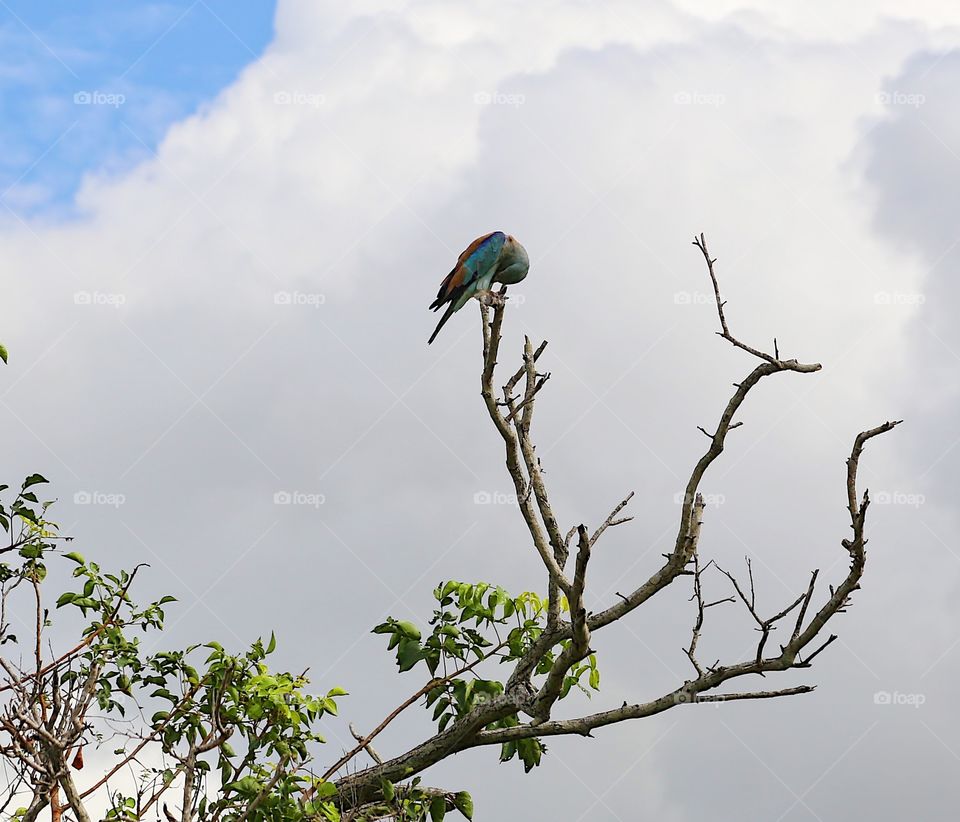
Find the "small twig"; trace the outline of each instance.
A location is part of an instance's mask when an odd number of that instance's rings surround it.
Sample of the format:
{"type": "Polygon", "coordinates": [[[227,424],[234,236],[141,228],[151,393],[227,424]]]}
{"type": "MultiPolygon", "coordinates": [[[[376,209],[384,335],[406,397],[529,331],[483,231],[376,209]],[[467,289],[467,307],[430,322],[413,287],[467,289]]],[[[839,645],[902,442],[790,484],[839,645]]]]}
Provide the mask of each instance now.
{"type": "MultiPolygon", "coordinates": [[[[597,541],[607,529],[632,520],[632,516],[628,517],[618,518],[618,514],[627,506],[634,496],[635,492],[631,490],[625,498],[618,503],[605,520],[596,530],[590,538],[591,545],[595,544],[597,541]]],[[[564,542],[568,543],[571,536],[576,529],[572,529],[564,542]]]]}
{"type": "Polygon", "coordinates": [[[816,686],[802,685],[784,689],[767,691],[720,694],[700,694],[692,703],[719,702],[725,702],[749,699],[759,699],[774,698],[809,693],[815,690],[816,686]]]}
{"type": "MultiPolygon", "coordinates": [[[[364,748],[368,755],[378,764],[382,764],[383,760],[371,744],[367,743],[364,748]]],[[[362,735],[357,732],[352,722],[348,726],[351,734],[357,742],[363,742],[364,738],[362,735]]]]}

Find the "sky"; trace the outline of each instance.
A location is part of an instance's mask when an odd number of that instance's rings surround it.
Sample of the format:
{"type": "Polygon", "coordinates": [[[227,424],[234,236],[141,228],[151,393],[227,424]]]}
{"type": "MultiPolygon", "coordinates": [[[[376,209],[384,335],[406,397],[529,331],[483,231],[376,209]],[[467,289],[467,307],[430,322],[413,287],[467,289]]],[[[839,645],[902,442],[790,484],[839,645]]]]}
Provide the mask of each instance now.
{"type": "Polygon", "coordinates": [[[67,216],[84,173],[96,171],[122,174],[151,155],[171,124],[197,110],[236,79],[241,69],[261,54],[272,37],[273,2],[238,3],[210,0],[119,4],[95,1],[84,4],[6,0],[0,8],[0,91],[0,115],[5,123],[0,144],[0,187],[21,216],[67,216]]]}
{"type": "MultiPolygon", "coordinates": [[[[435,317],[425,309],[458,254],[475,236],[499,228],[515,234],[530,252],[532,269],[507,306],[501,367],[518,363],[524,334],[551,342],[540,364],[553,375],[538,399],[535,439],[562,525],[597,524],[630,489],[635,520],[605,537],[592,562],[588,608],[600,609],[651,573],[676,532],[679,493],[732,389],[755,364],[719,339],[709,280],[691,238],[703,230],[717,262],[730,328],[745,342],[825,365],[817,375],[778,374],[752,392],[725,452],[707,476],[701,555],[733,569],[753,559],[762,609],[774,612],[801,593],[813,568],[835,583],[845,571],[844,460],[858,431],[901,417],[905,425],[867,447],[860,479],[871,491],[867,574],[850,610],[832,625],[841,638],[808,671],[782,676],[775,685],[817,684],[815,693],[790,699],[685,707],[599,732],[594,739],[553,740],[542,766],[527,776],[490,750],[465,753],[429,771],[428,782],[473,791],[479,819],[664,820],[950,819],[960,797],[960,714],[951,686],[960,672],[956,411],[960,334],[955,323],[960,123],[952,93],[960,79],[960,9],[947,2],[889,3],[513,0],[474,5],[424,0],[332,2],[112,4],[0,3],[2,111],[0,166],[0,337],[11,354],[0,385],[5,481],[36,471],[51,479],[62,529],[105,566],[150,563],[139,595],[176,594],[166,642],[216,639],[231,647],[276,630],[278,665],[310,672],[317,689],[348,688],[340,712],[360,728],[372,727],[420,682],[396,670],[373,626],[387,615],[427,622],[433,587],[442,579],[490,580],[514,591],[544,589],[543,570],[512,504],[499,441],[479,398],[480,328],[475,309],[461,310],[427,348],[435,317]]],[[[689,591],[678,585],[595,639],[603,679],[600,694],[562,706],[564,716],[652,698],[688,679],[689,591]]],[[[747,615],[729,607],[706,624],[703,653],[738,661],[755,641],[747,615]]],[[[406,716],[381,737],[381,754],[395,755],[429,734],[429,715],[406,716]]],[[[350,737],[341,723],[328,729],[331,760],[350,737]]],[[[718,576],[707,595],[730,593],[718,576]]]]}

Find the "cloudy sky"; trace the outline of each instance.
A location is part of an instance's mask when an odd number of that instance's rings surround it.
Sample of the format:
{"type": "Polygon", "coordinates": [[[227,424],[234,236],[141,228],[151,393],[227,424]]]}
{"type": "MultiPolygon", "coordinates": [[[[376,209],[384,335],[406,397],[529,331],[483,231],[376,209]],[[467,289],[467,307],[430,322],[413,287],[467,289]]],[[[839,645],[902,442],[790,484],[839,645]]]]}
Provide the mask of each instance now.
{"type": "MultiPolygon", "coordinates": [[[[701,552],[732,568],[752,556],[763,610],[776,611],[803,589],[811,568],[835,582],[845,570],[844,460],[856,431],[902,416],[906,425],[869,447],[860,475],[873,494],[868,571],[853,608],[833,626],[841,636],[813,669],[777,684],[818,683],[817,692],[790,700],[683,708],[582,739],[554,741],[542,767],[527,776],[489,750],[466,753],[431,772],[431,782],[474,792],[479,819],[662,820],[950,819],[960,797],[960,713],[950,684],[960,675],[957,382],[960,153],[960,7],[948,2],[816,2],[505,0],[481,5],[424,0],[289,0],[240,6],[223,0],[72,4],[0,0],[0,272],[0,337],[11,353],[0,387],[5,483],[37,470],[51,480],[63,529],[105,564],[151,563],[140,594],[175,593],[168,642],[216,639],[233,646],[276,629],[279,665],[311,669],[317,688],[348,687],[343,714],[369,728],[420,682],[399,676],[371,627],[387,614],[424,621],[440,579],[492,580],[515,591],[544,588],[542,569],[513,506],[495,503],[510,490],[500,446],[479,397],[480,323],[473,307],[457,315],[428,349],[434,318],[425,309],[459,251],[477,235],[499,228],[515,233],[531,253],[531,272],[508,306],[502,364],[518,358],[523,335],[551,341],[541,364],[553,375],[538,404],[537,443],[563,524],[596,523],[631,489],[636,520],[611,534],[593,560],[589,608],[600,608],[650,573],[675,534],[679,492],[735,382],[754,364],[718,340],[703,262],[689,240],[703,230],[716,257],[732,330],[748,342],[825,365],[818,375],[779,375],[756,390],[703,488],[715,497],[705,519],[701,552]]],[[[581,712],[651,698],[688,678],[689,591],[678,589],[599,637],[602,693],[563,708],[581,712]]],[[[706,626],[704,654],[739,660],[755,642],[747,619],[731,610],[706,626]]],[[[383,736],[380,752],[393,755],[429,733],[428,716],[414,716],[383,736]]],[[[338,725],[329,730],[331,754],[349,737],[338,725]]]]}

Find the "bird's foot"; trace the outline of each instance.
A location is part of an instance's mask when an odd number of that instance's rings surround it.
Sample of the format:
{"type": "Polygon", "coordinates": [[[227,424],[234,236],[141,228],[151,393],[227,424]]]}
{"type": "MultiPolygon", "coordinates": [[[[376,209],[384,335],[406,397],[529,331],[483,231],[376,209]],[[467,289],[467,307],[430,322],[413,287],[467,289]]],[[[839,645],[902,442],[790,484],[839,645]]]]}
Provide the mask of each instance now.
{"type": "Polygon", "coordinates": [[[486,291],[482,291],[477,294],[477,298],[483,305],[490,306],[505,306],[507,298],[505,294],[488,290],[486,291]]]}

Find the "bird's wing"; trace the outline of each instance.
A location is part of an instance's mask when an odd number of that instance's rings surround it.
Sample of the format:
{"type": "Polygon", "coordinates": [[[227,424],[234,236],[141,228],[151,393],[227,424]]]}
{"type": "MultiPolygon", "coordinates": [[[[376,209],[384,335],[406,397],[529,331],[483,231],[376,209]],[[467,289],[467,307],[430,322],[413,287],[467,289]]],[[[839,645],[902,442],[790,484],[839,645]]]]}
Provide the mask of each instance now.
{"type": "Polygon", "coordinates": [[[482,274],[488,271],[494,266],[506,240],[504,232],[496,231],[476,239],[463,251],[454,267],[442,282],[435,301],[430,305],[430,309],[437,310],[445,303],[457,300],[482,274]]]}

